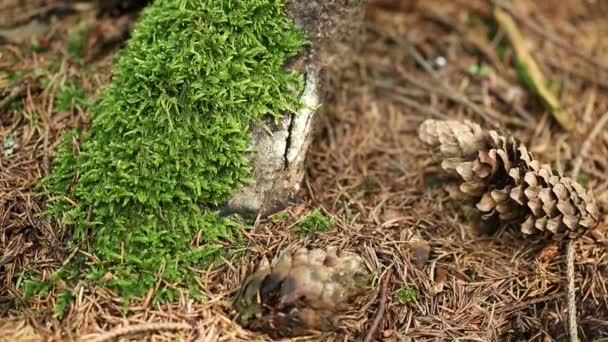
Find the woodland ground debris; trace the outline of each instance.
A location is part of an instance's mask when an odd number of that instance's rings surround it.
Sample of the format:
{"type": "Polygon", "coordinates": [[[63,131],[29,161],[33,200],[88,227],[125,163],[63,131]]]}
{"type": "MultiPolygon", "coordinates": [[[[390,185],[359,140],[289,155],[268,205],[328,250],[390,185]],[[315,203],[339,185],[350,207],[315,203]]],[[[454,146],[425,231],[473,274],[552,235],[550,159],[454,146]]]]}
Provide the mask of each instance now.
{"type": "Polygon", "coordinates": [[[295,224],[294,229],[297,233],[304,235],[313,235],[317,233],[321,233],[329,231],[335,224],[335,221],[327,217],[317,208],[302,218],[295,224]]]}
{"type": "MultiPolygon", "coordinates": [[[[26,84],[16,97],[20,111],[0,111],[0,141],[13,132],[20,147],[10,158],[1,159],[0,178],[0,268],[0,311],[1,328],[9,340],[61,339],[67,334],[89,338],[144,325],[149,329],[125,336],[132,340],[154,339],[158,341],[197,340],[268,341],[267,335],[246,330],[231,319],[231,297],[264,256],[271,260],[279,251],[309,245],[312,239],[295,234],[292,224],[316,208],[322,208],[335,223],[331,234],[318,234],[313,247],[336,245],[359,253],[372,273],[380,276],[391,269],[394,277],[387,284],[389,295],[376,335],[388,340],[411,339],[422,341],[473,339],[488,341],[567,340],[567,313],[564,243],[525,240],[512,230],[501,230],[490,236],[478,236],[462,210],[445,195],[437,166],[417,140],[416,127],[429,117],[476,121],[487,128],[486,123],[464,103],[452,100],[435,86],[436,79],[417,65],[411,54],[393,39],[395,35],[410,42],[428,61],[441,54],[448,62],[435,72],[488,113],[499,113],[498,122],[525,144],[535,156],[569,175],[582,143],[608,108],[608,73],[591,61],[608,61],[607,3],[576,1],[549,2],[511,1],[513,11],[540,69],[561,87],[558,101],[576,117],[575,130],[565,133],[538,100],[526,90],[513,101],[503,101],[524,88],[514,66],[513,51],[501,38],[487,1],[408,2],[393,0],[374,0],[368,12],[366,47],[338,82],[335,95],[326,106],[326,115],[311,151],[302,193],[285,212],[290,216],[285,221],[257,220],[252,231],[246,231],[242,258],[229,257],[219,266],[195,271],[208,281],[199,287],[210,300],[206,302],[193,301],[183,293],[171,303],[153,306],[148,298],[133,298],[126,314],[122,311],[122,298],[102,287],[50,287],[48,295],[24,299],[24,278],[49,278],[70,254],[64,245],[68,237],[65,226],[37,216],[41,209],[31,189],[45,172],[45,159],[52,157],[63,134],[88,122],[87,110],[76,105],[70,112],[58,113],[51,108],[61,77],[76,76],[86,93],[96,97],[98,89],[110,79],[111,54],[96,60],[88,72],[78,63],[63,63],[68,27],[74,26],[74,17],[53,24],[54,33],[45,52],[36,52],[24,46],[0,46],[0,70],[23,74],[60,55],[60,67],[49,74],[49,86],[42,88],[35,83],[26,84]],[[420,271],[415,266],[407,243],[414,237],[424,238],[432,247],[431,259],[420,271]],[[59,292],[65,289],[78,293],[60,321],[52,312],[59,292]],[[400,305],[393,295],[406,285],[418,290],[418,301],[400,305]],[[195,329],[172,330],[154,329],[157,323],[179,323],[195,321],[195,329]],[[492,67],[485,78],[469,74],[469,66],[482,62],[492,67]],[[364,194],[359,186],[372,176],[383,190],[364,194]],[[389,227],[381,226],[388,212],[393,220],[389,227]],[[547,34],[559,38],[559,44],[550,43],[547,34]],[[542,254],[556,243],[558,251],[542,254]],[[424,186],[432,178],[434,187],[424,186]]],[[[608,337],[608,306],[604,279],[608,276],[605,247],[584,236],[577,241],[574,280],[577,287],[578,333],[580,340],[591,341],[608,337]]],[[[608,209],[608,135],[600,133],[581,160],[579,176],[586,177],[602,214],[608,209]]],[[[345,313],[340,328],[351,336],[362,337],[369,331],[382,297],[379,283],[361,298],[362,305],[345,313]]],[[[344,341],[341,333],[323,333],[307,340],[344,341]]],[[[114,19],[105,16],[98,21],[111,25],[114,19]]],[[[0,81],[0,93],[6,90],[4,81],[0,81]]]]}

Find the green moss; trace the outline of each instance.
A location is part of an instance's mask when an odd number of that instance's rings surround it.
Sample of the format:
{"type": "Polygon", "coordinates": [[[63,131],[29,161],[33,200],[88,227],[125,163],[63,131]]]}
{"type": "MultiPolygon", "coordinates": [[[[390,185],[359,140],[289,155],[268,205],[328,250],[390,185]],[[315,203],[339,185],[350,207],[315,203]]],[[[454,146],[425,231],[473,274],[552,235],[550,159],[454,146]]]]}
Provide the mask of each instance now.
{"type": "Polygon", "coordinates": [[[285,212],[283,212],[272,216],[272,222],[278,223],[286,220],[289,218],[289,213],[285,212]]]}
{"type": "Polygon", "coordinates": [[[404,304],[417,300],[418,294],[418,293],[417,289],[407,286],[405,286],[399,290],[395,293],[394,297],[400,304],[404,304]]]}
{"type": "Polygon", "coordinates": [[[580,184],[582,187],[587,188],[590,180],[590,178],[589,176],[585,174],[582,174],[578,176],[576,180],[578,184],[580,184]]]}
{"type": "Polygon", "coordinates": [[[125,49],[117,55],[112,82],[103,90],[99,102],[91,107],[92,127],[86,132],[73,131],[67,136],[56,155],[53,173],[42,181],[42,194],[54,199],[47,203],[47,214],[59,218],[73,227],[73,244],[91,245],[91,251],[100,261],[73,259],[85,267],[86,279],[107,286],[124,297],[145,295],[149,288],[161,284],[156,299],[162,301],[173,300],[177,289],[197,290],[191,267],[204,268],[226,252],[225,244],[238,242],[239,223],[219,216],[213,208],[227,200],[234,191],[253,178],[247,160],[251,139],[248,128],[268,114],[277,121],[283,112],[300,109],[299,96],[303,84],[301,75],[283,70],[286,60],[299,52],[305,42],[304,36],[284,13],[284,0],[158,0],[145,9],[125,49]],[[74,155],[72,140],[79,143],[81,153],[74,155]]]}
{"type": "Polygon", "coordinates": [[[60,85],[55,98],[54,104],[55,110],[60,112],[69,111],[73,105],[77,104],[83,106],[88,106],[87,96],[81,86],[76,80],[72,79],[68,79],[60,85]]]}
{"type": "Polygon", "coordinates": [[[53,308],[54,315],[60,319],[64,317],[74,299],[74,295],[70,291],[66,290],[62,290],[57,294],[57,299],[53,308]]]}
{"type": "Polygon", "coordinates": [[[7,107],[6,105],[6,110],[10,113],[20,112],[23,107],[23,104],[21,103],[21,99],[15,99],[8,103],[7,107]]]}
{"type": "Polygon", "coordinates": [[[20,284],[22,287],[25,298],[30,298],[35,295],[38,294],[42,296],[46,296],[52,288],[53,284],[51,281],[44,281],[37,279],[32,275],[27,275],[20,284]]]}
{"type": "Polygon", "coordinates": [[[327,232],[335,225],[334,221],[326,217],[319,209],[315,209],[313,212],[308,214],[295,224],[295,231],[300,234],[305,235],[312,235],[319,232],[327,232]]]}
{"type": "Polygon", "coordinates": [[[90,28],[84,24],[78,24],[75,28],[71,29],[68,35],[66,45],[66,49],[71,58],[77,61],[82,62],[84,55],[84,50],[86,38],[90,31],[90,28]]]}

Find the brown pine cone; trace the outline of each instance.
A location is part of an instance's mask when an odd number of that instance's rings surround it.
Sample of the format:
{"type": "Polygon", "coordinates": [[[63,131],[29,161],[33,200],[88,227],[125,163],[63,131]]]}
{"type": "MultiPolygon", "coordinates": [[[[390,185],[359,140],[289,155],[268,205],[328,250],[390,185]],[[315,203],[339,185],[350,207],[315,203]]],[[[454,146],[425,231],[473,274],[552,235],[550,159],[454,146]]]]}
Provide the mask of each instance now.
{"type": "Polygon", "coordinates": [[[599,222],[599,212],[592,192],[586,190],[572,179],[558,175],[546,164],[540,164],[525,147],[512,136],[504,136],[493,130],[485,131],[478,125],[470,122],[427,120],[419,128],[419,138],[425,143],[438,150],[442,160],[441,165],[444,170],[459,179],[460,183],[447,185],[447,190],[453,199],[474,203],[481,214],[482,221],[490,222],[497,219],[502,223],[519,223],[523,233],[527,235],[541,235],[558,239],[566,237],[574,238],[596,227],[599,222]]]}
{"type": "Polygon", "coordinates": [[[307,334],[313,331],[329,331],[336,328],[340,313],[348,307],[348,302],[367,284],[368,274],[364,267],[363,260],[358,255],[347,253],[337,256],[335,248],[330,248],[326,251],[316,249],[309,251],[302,247],[294,254],[284,253],[272,266],[265,257],[260,264],[258,270],[245,281],[234,301],[239,323],[252,330],[262,331],[274,337],[290,337],[307,334]]]}

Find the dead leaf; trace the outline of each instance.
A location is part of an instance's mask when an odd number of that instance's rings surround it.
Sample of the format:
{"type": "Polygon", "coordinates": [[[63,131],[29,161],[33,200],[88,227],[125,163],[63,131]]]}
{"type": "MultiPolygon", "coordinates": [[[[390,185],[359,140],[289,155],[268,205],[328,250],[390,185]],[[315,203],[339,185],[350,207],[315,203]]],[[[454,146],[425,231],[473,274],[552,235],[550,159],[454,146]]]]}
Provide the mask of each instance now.
{"type": "Polygon", "coordinates": [[[428,261],[430,257],[431,247],[429,243],[425,240],[421,238],[415,238],[410,241],[410,247],[414,258],[414,262],[415,266],[419,269],[423,267],[428,261]]]}
{"type": "Polygon", "coordinates": [[[106,282],[112,279],[113,277],[113,273],[109,271],[107,272],[106,272],[102,278],[102,281],[106,282]]]}
{"type": "Polygon", "coordinates": [[[559,247],[557,243],[552,243],[547,245],[540,251],[538,255],[538,259],[542,262],[547,262],[552,260],[556,257],[558,253],[559,247]]]}
{"type": "Polygon", "coordinates": [[[442,267],[438,267],[435,273],[435,281],[434,279],[435,284],[432,286],[431,290],[431,294],[434,296],[442,292],[444,288],[445,281],[447,278],[447,274],[448,274],[447,270],[442,267]]]}

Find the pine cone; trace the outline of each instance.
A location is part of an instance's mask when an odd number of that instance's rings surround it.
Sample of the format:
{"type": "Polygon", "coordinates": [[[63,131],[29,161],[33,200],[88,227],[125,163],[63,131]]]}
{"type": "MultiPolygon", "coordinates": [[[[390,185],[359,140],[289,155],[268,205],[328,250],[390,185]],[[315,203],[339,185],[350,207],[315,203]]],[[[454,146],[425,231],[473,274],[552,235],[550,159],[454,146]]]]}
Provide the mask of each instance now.
{"type": "Polygon", "coordinates": [[[234,303],[239,315],[238,320],[240,324],[252,330],[264,331],[274,337],[290,337],[307,334],[313,331],[330,331],[337,327],[340,312],[348,308],[348,302],[367,284],[368,274],[364,268],[363,260],[357,255],[343,253],[338,258],[335,248],[330,248],[326,251],[316,249],[309,251],[303,247],[294,254],[285,253],[271,266],[266,257],[262,260],[257,271],[248,278],[237,295],[234,303]]]}
{"type": "Polygon", "coordinates": [[[593,194],[568,177],[557,175],[548,164],[540,164],[525,147],[512,136],[504,136],[493,130],[485,132],[479,125],[469,122],[426,120],[419,128],[419,138],[425,143],[438,150],[443,158],[441,165],[443,169],[460,180],[460,184],[449,184],[447,190],[453,199],[474,203],[481,214],[482,221],[491,222],[498,219],[502,223],[519,223],[523,233],[527,235],[541,235],[558,239],[566,237],[574,238],[596,227],[599,222],[599,213],[593,194]]]}

